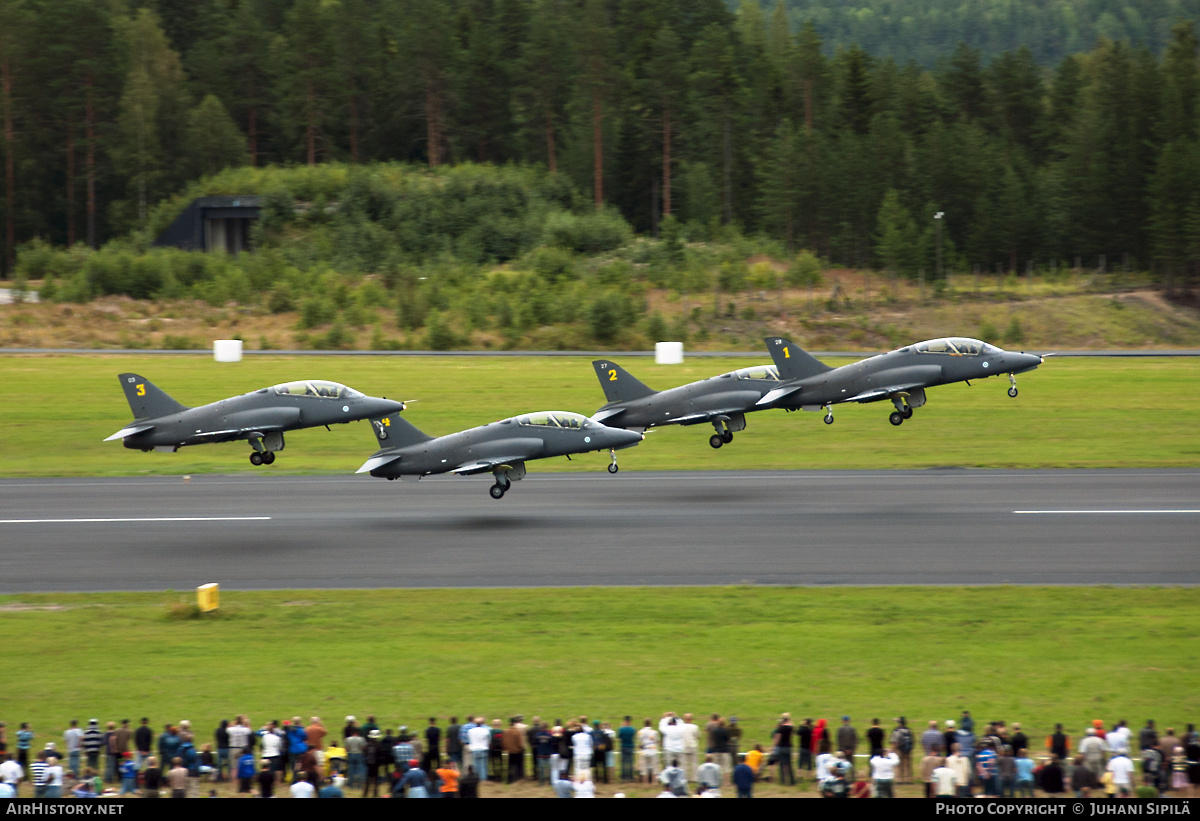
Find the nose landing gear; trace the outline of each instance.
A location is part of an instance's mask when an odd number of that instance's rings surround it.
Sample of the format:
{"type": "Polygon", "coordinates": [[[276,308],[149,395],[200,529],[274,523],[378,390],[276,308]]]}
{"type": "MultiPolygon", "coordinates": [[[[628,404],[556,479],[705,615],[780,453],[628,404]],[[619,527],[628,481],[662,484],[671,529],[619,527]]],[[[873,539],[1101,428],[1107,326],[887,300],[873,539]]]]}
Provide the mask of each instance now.
{"type": "Polygon", "coordinates": [[[1018,390],[1016,384],[1015,376],[1009,373],[1010,387],[1007,392],[1009,397],[1014,398],[1018,396],[1018,390]]]}
{"type": "Polygon", "coordinates": [[[610,450],[611,461],[607,468],[607,469],[610,474],[615,474],[619,471],[615,449],[610,450]]]}

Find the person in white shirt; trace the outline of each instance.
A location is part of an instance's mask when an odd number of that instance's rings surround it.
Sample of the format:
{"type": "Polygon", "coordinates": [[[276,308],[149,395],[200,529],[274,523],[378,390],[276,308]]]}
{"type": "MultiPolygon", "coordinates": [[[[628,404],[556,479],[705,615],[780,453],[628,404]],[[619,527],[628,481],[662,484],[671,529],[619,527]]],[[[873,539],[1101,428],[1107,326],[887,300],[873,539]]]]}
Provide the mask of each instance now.
{"type": "Polygon", "coordinates": [[[590,774],[591,762],[594,751],[594,745],[592,737],[585,724],[577,728],[571,737],[576,778],[587,778],[590,774]]]}
{"type": "Polygon", "coordinates": [[[487,765],[491,739],[491,732],[486,723],[486,718],[481,716],[475,719],[475,725],[469,729],[467,735],[468,749],[471,754],[475,772],[481,782],[486,782],[488,778],[487,765]]]}
{"type": "Polygon", "coordinates": [[[572,786],[575,798],[596,798],[594,782],[585,774],[580,774],[576,776],[572,786]]]}
{"type": "Polygon", "coordinates": [[[875,795],[879,798],[894,798],[893,787],[895,770],[899,763],[899,756],[893,749],[874,756],[869,761],[872,773],[872,778],[875,788],[875,795]]]}
{"type": "Polygon", "coordinates": [[[1112,758],[1107,765],[1107,771],[1113,773],[1113,785],[1122,796],[1129,796],[1132,791],[1132,775],[1134,771],[1134,765],[1131,759],[1123,753],[1115,752],[1112,758]]]}
{"type": "Polygon", "coordinates": [[[62,766],[60,766],[56,757],[52,756],[47,759],[47,764],[44,777],[46,785],[45,798],[60,798],[63,784],[63,778],[64,774],[62,766]]]}
{"type": "Polygon", "coordinates": [[[12,786],[15,790],[24,774],[22,767],[13,759],[11,753],[5,753],[3,763],[0,763],[0,782],[12,786]]]}
{"type": "Polygon", "coordinates": [[[701,786],[700,790],[715,793],[712,797],[720,797],[719,792],[722,784],[723,776],[721,767],[713,761],[713,754],[706,754],[704,763],[700,765],[697,771],[697,780],[701,786]]]}
{"type": "Polygon", "coordinates": [[[932,778],[936,788],[936,796],[940,798],[943,797],[954,797],[956,793],[956,775],[955,770],[944,764],[934,769],[932,773],[932,778]]]}
{"type": "Polygon", "coordinates": [[[681,728],[683,737],[683,757],[681,761],[681,765],[690,780],[698,781],[699,748],[700,728],[693,721],[693,715],[685,712],[681,728]]]}
{"type": "Polygon", "coordinates": [[[664,764],[668,764],[673,760],[678,760],[682,766],[684,759],[684,732],[683,725],[677,717],[669,717],[665,725],[660,723],[660,731],[663,737],[664,764]]]}
{"type": "Polygon", "coordinates": [[[646,775],[647,783],[652,783],[655,776],[659,769],[659,733],[651,725],[650,719],[646,719],[643,728],[638,731],[636,738],[640,759],[639,775],[646,775]]]}
{"type": "Polygon", "coordinates": [[[830,752],[830,747],[828,739],[822,739],[820,743],[820,752],[815,761],[815,775],[818,790],[823,789],[825,783],[833,778],[832,767],[837,758],[830,752]]]}
{"type": "Polygon", "coordinates": [[[307,780],[298,780],[290,786],[290,793],[292,798],[314,798],[316,791],[312,783],[307,780]]]}

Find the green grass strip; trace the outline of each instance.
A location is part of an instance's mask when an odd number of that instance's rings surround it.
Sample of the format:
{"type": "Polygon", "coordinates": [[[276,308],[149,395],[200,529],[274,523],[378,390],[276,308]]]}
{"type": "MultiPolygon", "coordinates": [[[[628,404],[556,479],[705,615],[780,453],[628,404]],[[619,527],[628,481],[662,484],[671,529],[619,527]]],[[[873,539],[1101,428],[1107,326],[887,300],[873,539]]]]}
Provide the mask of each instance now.
{"type": "Polygon", "coordinates": [[[849,713],[862,731],[871,719],[906,715],[915,728],[971,710],[977,720],[1021,721],[1035,740],[1060,721],[1076,736],[1092,719],[1127,719],[1136,729],[1147,717],[1176,728],[1196,719],[1198,703],[1189,678],[1200,665],[1200,599],[1194,589],[1018,587],[944,588],[718,588],[672,588],[224,592],[220,611],[198,618],[191,592],[0,596],[0,646],[4,646],[5,721],[31,721],[41,741],[60,739],[69,719],[150,717],[155,725],[188,718],[205,737],[220,719],[247,712],[254,722],[320,714],[334,728],[348,714],[376,714],[384,726],[422,726],[427,716],[539,714],[549,719],[581,714],[615,722],[625,715],[656,717],[665,709],[739,716],[749,741],[765,741],[778,713],[834,719],[849,713]]]}
{"type": "MultiPolygon", "coordinates": [[[[922,468],[940,466],[1024,468],[1075,467],[1192,467],[1200,464],[1200,426],[1195,424],[1200,397],[1200,358],[1089,359],[1058,358],[1019,378],[1020,397],[1006,397],[1007,379],[996,378],[929,389],[927,405],[899,429],[887,424],[890,403],[835,406],[836,424],[824,426],[819,414],[766,411],[748,415],[748,429],[718,452],[708,446],[709,425],[661,428],[621,457],[622,470],[803,469],[922,468]]],[[[4,416],[4,475],[9,477],[110,476],[252,471],[245,442],[191,447],[174,454],[144,454],[104,440],[132,418],[115,376],[121,371],[139,372],[186,405],[198,405],[284,381],[313,377],[343,382],[369,394],[420,400],[405,413],[408,420],[432,435],[442,435],[523,412],[551,409],[593,413],[604,401],[588,359],[570,357],[320,357],[254,356],[236,364],[216,363],[209,356],[28,356],[0,358],[0,383],[9,387],[4,416]]],[[[366,423],[288,433],[286,450],[269,470],[278,473],[352,473],[377,446],[366,423]]],[[[654,389],[664,389],[751,364],[749,359],[693,359],[680,366],[657,366],[647,359],[616,359],[654,389]]],[[[534,463],[532,471],[602,469],[608,457],[596,453],[571,462],[561,459],[534,463]]]]}

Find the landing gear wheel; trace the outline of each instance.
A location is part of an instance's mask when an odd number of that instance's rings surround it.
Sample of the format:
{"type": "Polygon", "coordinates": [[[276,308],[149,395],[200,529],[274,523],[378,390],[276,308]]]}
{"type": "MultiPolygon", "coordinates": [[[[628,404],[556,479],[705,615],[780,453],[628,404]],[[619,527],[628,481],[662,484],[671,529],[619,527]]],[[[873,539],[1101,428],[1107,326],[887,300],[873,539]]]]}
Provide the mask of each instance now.
{"type": "Polygon", "coordinates": [[[903,422],[905,418],[903,414],[897,411],[890,414],[889,419],[890,423],[895,426],[900,426],[903,422]]]}
{"type": "Polygon", "coordinates": [[[266,465],[270,465],[275,462],[276,456],[274,452],[267,452],[262,455],[262,463],[266,465]]]}
{"type": "Polygon", "coordinates": [[[911,406],[906,406],[902,412],[903,416],[906,420],[911,418],[913,414],[913,410],[911,406]]]}
{"type": "Polygon", "coordinates": [[[490,487],[489,492],[493,499],[501,499],[505,494],[505,488],[499,484],[495,484],[490,487]]]}
{"type": "Polygon", "coordinates": [[[724,438],[719,434],[713,434],[709,440],[710,446],[715,449],[721,448],[724,443],[724,438]]]}
{"type": "Polygon", "coordinates": [[[733,439],[733,432],[727,429],[721,433],[721,437],[726,444],[731,443],[733,439]]]}
{"type": "Polygon", "coordinates": [[[1018,390],[1015,386],[1011,386],[1007,392],[1009,396],[1014,398],[1018,396],[1018,390]]]}
{"type": "Polygon", "coordinates": [[[252,465],[260,466],[264,463],[264,459],[262,454],[256,451],[250,454],[249,459],[252,465]]]}
{"type": "Polygon", "coordinates": [[[610,474],[616,474],[619,469],[617,463],[611,463],[607,469],[610,474]]]}
{"type": "Polygon", "coordinates": [[[831,413],[824,416],[824,422],[826,425],[830,425],[834,423],[834,418],[831,413]]]}
{"type": "Polygon", "coordinates": [[[504,491],[508,491],[511,487],[511,481],[506,477],[497,477],[497,480],[496,484],[502,487],[504,491]]]}

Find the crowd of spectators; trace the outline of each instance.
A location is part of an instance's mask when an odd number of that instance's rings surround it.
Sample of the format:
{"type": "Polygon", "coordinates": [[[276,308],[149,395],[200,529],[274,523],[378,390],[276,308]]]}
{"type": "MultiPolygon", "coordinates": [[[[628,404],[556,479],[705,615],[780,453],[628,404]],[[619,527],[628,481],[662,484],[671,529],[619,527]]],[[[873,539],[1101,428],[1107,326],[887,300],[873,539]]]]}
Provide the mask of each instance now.
{"type": "Polygon", "coordinates": [[[650,784],[664,797],[736,795],[749,798],[764,781],[783,788],[801,784],[825,797],[895,797],[897,785],[921,785],[924,797],[1200,797],[1200,735],[1190,723],[1182,734],[1169,727],[1160,734],[1151,719],[1135,734],[1122,719],[1107,728],[1099,718],[1074,739],[1060,723],[1038,744],[1019,724],[993,721],[979,727],[966,710],[956,720],[932,721],[920,733],[901,716],[885,727],[875,718],[861,735],[847,715],[834,727],[824,719],[795,721],[785,712],[759,743],[749,743],[737,718],[714,714],[701,725],[688,713],[612,723],[580,716],[565,720],[471,717],[430,718],[422,728],[385,728],[371,715],[361,722],[353,715],[331,732],[318,717],[266,722],[256,727],[242,714],[199,736],[187,719],[157,730],[143,717],[135,728],[129,722],[71,721],[63,733],[42,734],[23,722],[14,735],[0,722],[0,797],[216,796],[214,785],[223,783],[235,795],[269,797],[480,797],[482,784],[533,782],[560,797],[595,797],[597,783],[650,784]]]}

